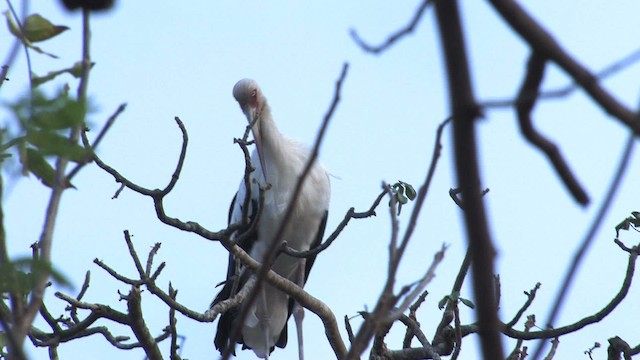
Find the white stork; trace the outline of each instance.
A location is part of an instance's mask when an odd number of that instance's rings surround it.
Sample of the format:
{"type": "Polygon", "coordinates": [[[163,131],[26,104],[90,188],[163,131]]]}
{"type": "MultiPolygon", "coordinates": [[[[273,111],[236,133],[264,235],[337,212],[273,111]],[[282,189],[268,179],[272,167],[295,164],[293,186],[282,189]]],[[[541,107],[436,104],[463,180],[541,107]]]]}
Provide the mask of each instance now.
{"type": "MultiPolygon", "coordinates": [[[[309,149],[297,142],[282,136],[273,120],[267,100],[254,80],[242,79],[233,87],[233,95],[238,102],[249,123],[253,125],[252,130],[255,146],[252,156],[252,164],[256,168],[252,175],[251,196],[249,216],[254,217],[258,204],[258,183],[264,186],[269,184],[271,188],[264,192],[264,204],[254,236],[238,244],[255,259],[262,262],[280,226],[297,183],[309,157],[309,149]]],[[[298,330],[299,353],[302,358],[302,324],[303,309],[284,293],[265,283],[241,327],[241,338],[237,340],[243,347],[252,349],[259,358],[267,358],[276,346],[283,348],[287,342],[287,320],[293,312],[298,330]]],[[[286,241],[289,246],[302,252],[321,243],[325,228],[330,197],[330,184],[328,174],[322,166],[315,163],[305,180],[302,190],[296,201],[293,213],[279,242],[286,241]]],[[[302,287],[306,281],[316,257],[302,259],[280,254],[271,269],[302,287]]],[[[239,265],[234,257],[230,255],[227,277],[223,288],[213,301],[212,306],[235,295],[250,278],[250,271],[239,265]]],[[[219,321],[214,343],[221,353],[230,346],[230,335],[236,325],[240,311],[236,308],[223,313],[219,321]]],[[[229,223],[240,223],[242,219],[242,208],[247,195],[243,180],[232,202],[229,214],[229,223]]],[[[232,236],[237,239],[239,233],[232,236]]]]}

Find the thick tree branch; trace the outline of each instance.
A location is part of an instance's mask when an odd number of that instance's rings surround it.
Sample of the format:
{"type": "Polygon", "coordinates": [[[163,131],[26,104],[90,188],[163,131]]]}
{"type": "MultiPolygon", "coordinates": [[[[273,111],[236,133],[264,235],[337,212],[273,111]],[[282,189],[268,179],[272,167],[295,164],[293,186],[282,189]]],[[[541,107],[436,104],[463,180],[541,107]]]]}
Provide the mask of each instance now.
{"type": "Polygon", "coordinates": [[[546,59],[538,53],[534,52],[530,56],[527,68],[526,76],[519,92],[516,102],[516,106],[517,116],[521,132],[528,141],[540,150],[544,152],[560,177],[577,202],[583,205],[588,204],[589,200],[588,196],[570,169],[557,146],[552,142],[547,139],[535,129],[532,123],[531,114],[536,102],[538,93],[544,76],[544,72],[546,65],[546,59]]]}
{"type": "Polygon", "coordinates": [[[489,233],[486,215],[479,187],[480,177],[476,148],[475,119],[480,114],[473,93],[457,0],[436,0],[435,5],[442,46],[447,70],[451,111],[453,119],[453,135],[455,151],[455,161],[457,177],[465,207],[464,215],[469,246],[472,255],[473,283],[479,326],[479,333],[484,359],[500,359],[504,357],[498,329],[498,322],[493,287],[493,262],[495,251],[489,233]]]}
{"type": "Polygon", "coordinates": [[[163,358],[158,346],[158,344],[150,333],[145,323],[143,313],[142,315],[140,287],[132,286],[130,292],[126,297],[128,310],[129,325],[145,352],[149,359],[157,359],[159,360],[163,358]]]}
{"type": "MultiPolygon", "coordinates": [[[[630,54],[618,60],[596,72],[594,76],[596,80],[601,82],[605,79],[621,71],[634,64],[640,60],[640,49],[637,49],[630,54]]],[[[575,91],[581,88],[579,84],[575,82],[570,83],[570,84],[560,87],[530,95],[531,99],[535,97],[539,101],[543,100],[556,99],[570,95],[575,91]]],[[[507,99],[493,99],[481,101],[479,105],[483,108],[497,108],[512,107],[516,105],[518,101],[511,98],[507,99]]]]}
{"type": "Polygon", "coordinates": [[[591,98],[607,112],[619,120],[636,134],[640,136],[640,121],[634,113],[601,87],[597,80],[584,66],[580,64],[563,49],[545,29],[513,0],[489,0],[489,2],[508,24],[532,47],[533,51],[540,54],[544,57],[553,61],[557,64],[587,92],[591,98]]]}

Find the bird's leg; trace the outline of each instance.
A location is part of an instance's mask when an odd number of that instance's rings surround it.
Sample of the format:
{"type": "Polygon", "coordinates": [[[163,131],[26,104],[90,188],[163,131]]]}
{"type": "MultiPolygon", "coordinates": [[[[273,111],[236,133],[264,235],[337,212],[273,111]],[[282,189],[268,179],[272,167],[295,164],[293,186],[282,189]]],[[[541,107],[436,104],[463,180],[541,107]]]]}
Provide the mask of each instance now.
{"type": "Polygon", "coordinates": [[[271,350],[269,345],[271,336],[270,329],[270,321],[267,309],[267,305],[266,292],[264,288],[260,291],[261,299],[259,306],[263,307],[261,310],[262,316],[260,316],[260,325],[262,328],[264,336],[264,343],[266,347],[266,355],[265,359],[267,360],[269,359],[270,351],[271,350]]]}
{"type": "MultiPolygon", "coordinates": [[[[304,317],[304,308],[296,301],[294,304],[293,312],[294,318],[296,325],[298,345],[299,360],[304,360],[303,332],[302,324],[304,317]]],[[[305,286],[304,285],[305,270],[306,264],[306,259],[302,258],[298,265],[296,280],[297,278],[297,284],[301,287],[305,286]]]]}

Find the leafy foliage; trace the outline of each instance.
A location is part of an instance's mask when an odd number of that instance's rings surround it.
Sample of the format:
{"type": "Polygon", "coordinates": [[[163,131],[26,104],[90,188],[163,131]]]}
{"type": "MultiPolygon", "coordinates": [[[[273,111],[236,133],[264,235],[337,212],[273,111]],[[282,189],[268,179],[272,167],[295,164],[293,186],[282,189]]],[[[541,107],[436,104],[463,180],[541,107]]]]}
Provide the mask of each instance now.
{"type": "MultiPolygon", "coordinates": [[[[55,179],[55,171],[52,165],[45,158],[49,156],[65,157],[74,162],[81,162],[89,155],[88,151],[79,144],[68,139],[62,132],[82,125],[85,117],[85,105],[69,96],[67,91],[62,90],[54,97],[49,98],[42,93],[35,91],[29,96],[25,96],[9,106],[22,129],[21,135],[4,143],[0,148],[4,153],[14,146],[18,149],[19,157],[25,174],[32,173],[46,185],[53,186],[55,179]]],[[[72,185],[66,184],[67,188],[72,185]]]]}
{"type": "Polygon", "coordinates": [[[44,261],[38,259],[34,259],[30,258],[20,258],[0,265],[0,292],[5,293],[9,292],[22,294],[26,296],[30,292],[34,285],[37,278],[43,273],[51,274],[52,278],[60,285],[65,286],[71,286],[69,280],[65,277],[50,264],[44,261]]]}
{"type": "Polygon", "coordinates": [[[458,303],[460,302],[462,303],[466,306],[474,310],[475,306],[475,305],[471,300],[461,297],[459,292],[455,290],[452,294],[444,296],[439,302],[438,305],[439,309],[444,309],[448,302],[458,303]]]}
{"type": "Polygon", "coordinates": [[[15,22],[9,11],[5,11],[4,13],[9,31],[26,46],[39,53],[47,55],[54,58],[58,57],[46,52],[32,43],[50,39],[69,29],[68,27],[60,25],[54,25],[48,20],[38,14],[33,14],[26,18],[22,28],[15,22]]]}
{"type": "MultiPolygon", "coordinates": [[[[71,74],[74,78],[80,78],[82,74],[82,62],[78,61],[71,67],[59,70],[48,72],[47,75],[42,76],[38,76],[32,73],[31,75],[32,83],[34,87],[38,86],[53,79],[62,74],[67,73],[71,74]]],[[[91,66],[95,65],[92,62],[91,66]]]]}
{"type": "Polygon", "coordinates": [[[632,211],[632,216],[628,217],[625,219],[615,227],[616,233],[616,239],[617,237],[618,239],[620,230],[624,230],[628,231],[631,227],[637,230],[640,226],[640,212],[636,211],[632,211]]]}
{"type": "Polygon", "coordinates": [[[397,202],[398,210],[397,214],[400,215],[402,206],[408,203],[409,200],[413,201],[417,195],[415,190],[412,185],[405,182],[399,180],[399,181],[391,186],[391,192],[397,202]]]}

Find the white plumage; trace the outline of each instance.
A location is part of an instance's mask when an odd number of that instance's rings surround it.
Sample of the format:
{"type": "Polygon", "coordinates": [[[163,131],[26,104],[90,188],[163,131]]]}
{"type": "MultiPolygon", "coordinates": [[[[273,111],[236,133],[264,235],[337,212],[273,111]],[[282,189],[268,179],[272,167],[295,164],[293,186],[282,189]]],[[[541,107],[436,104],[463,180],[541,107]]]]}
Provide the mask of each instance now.
{"type": "MultiPolygon", "coordinates": [[[[256,169],[250,176],[262,186],[271,185],[265,193],[264,203],[255,235],[239,245],[255,259],[262,262],[279,228],[299,178],[307,162],[309,151],[305,146],[281,135],[274,122],[265,97],[255,81],[243,78],[234,86],[233,94],[252,127],[256,147],[252,154],[252,163],[256,169]]],[[[295,204],[293,214],[285,229],[282,239],[291,247],[298,250],[307,250],[321,242],[327,218],[330,195],[330,185],[328,175],[323,167],[315,163],[305,180],[302,190],[295,204]]],[[[254,351],[258,357],[266,359],[275,346],[284,347],[287,341],[287,321],[292,312],[294,303],[287,295],[268,284],[264,284],[242,327],[240,343],[254,351]]],[[[276,272],[303,287],[315,258],[299,259],[281,253],[271,268],[276,272]]],[[[212,305],[235,295],[249,278],[249,271],[240,267],[238,274],[236,260],[230,256],[227,280],[212,305]],[[234,289],[234,279],[238,280],[234,289]]],[[[219,322],[215,341],[216,347],[222,352],[227,346],[231,346],[229,337],[238,320],[239,308],[223,313],[219,322]]],[[[229,223],[238,223],[242,222],[242,206],[247,195],[244,182],[242,182],[231,206],[229,223]]],[[[249,216],[254,217],[258,202],[258,185],[253,180],[249,216]]],[[[236,239],[239,234],[233,234],[236,239]]]]}

